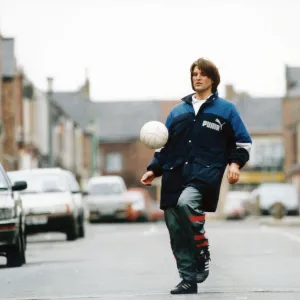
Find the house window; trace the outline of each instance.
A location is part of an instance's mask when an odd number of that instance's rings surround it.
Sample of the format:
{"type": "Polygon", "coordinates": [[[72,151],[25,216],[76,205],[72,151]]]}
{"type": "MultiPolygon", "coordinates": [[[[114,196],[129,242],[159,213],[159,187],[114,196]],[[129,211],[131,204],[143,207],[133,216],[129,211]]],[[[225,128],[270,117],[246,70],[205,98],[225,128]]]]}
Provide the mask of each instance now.
{"type": "Polygon", "coordinates": [[[281,170],[283,167],[284,149],[284,145],[282,140],[276,139],[254,139],[249,162],[249,167],[256,170],[281,170]]]}
{"type": "Polygon", "coordinates": [[[122,157],[120,153],[116,152],[112,153],[108,153],[106,156],[106,171],[109,172],[120,172],[122,169],[122,157]]]}

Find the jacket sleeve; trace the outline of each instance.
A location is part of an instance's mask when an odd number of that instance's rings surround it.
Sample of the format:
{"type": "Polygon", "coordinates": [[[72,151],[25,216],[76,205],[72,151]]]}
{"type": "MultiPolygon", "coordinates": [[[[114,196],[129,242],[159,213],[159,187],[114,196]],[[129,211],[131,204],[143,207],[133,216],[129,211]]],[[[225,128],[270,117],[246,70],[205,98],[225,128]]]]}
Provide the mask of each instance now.
{"type": "Polygon", "coordinates": [[[246,164],[249,159],[252,142],[251,138],[247,130],[245,125],[240,116],[234,104],[233,106],[230,119],[230,123],[233,131],[233,143],[229,157],[228,162],[229,164],[236,163],[240,166],[240,170],[246,164]]]}
{"type": "MultiPolygon", "coordinates": [[[[168,144],[169,143],[167,142],[165,146],[159,149],[156,149],[154,155],[153,159],[151,161],[147,166],[147,170],[149,171],[153,171],[156,177],[157,177],[161,176],[163,171],[162,167],[166,159],[166,157],[168,150],[168,144]]],[[[169,129],[172,122],[172,111],[168,116],[166,121],[165,124],[167,128],[168,129],[169,129]]],[[[170,140],[170,136],[169,135],[168,141],[169,141],[170,140]]]]}

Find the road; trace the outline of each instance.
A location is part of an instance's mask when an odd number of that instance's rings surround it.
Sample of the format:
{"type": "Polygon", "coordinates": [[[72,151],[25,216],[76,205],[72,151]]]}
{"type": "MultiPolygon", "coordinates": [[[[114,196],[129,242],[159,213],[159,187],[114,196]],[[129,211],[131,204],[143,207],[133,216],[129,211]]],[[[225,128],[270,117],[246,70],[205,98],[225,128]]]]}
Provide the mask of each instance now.
{"type": "Polygon", "coordinates": [[[207,230],[211,245],[211,273],[206,282],[199,286],[199,295],[171,296],[168,291],[179,282],[174,259],[171,254],[167,232],[163,223],[133,224],[99,224],[87,225],[87,235],[85,239],[72,242],[66,242],[63,234],[46,234],[31,236],[28,240],[27,264],[20,268],[5,268],[5,258],[0,258],[0,299],[28,300],[33,299],[61,300],[78,299],[98,299],[117,300],[130,299],[135,300],[194,299],[204,300],[209,299],[256,299],[263,300],[267,299],[278,300],[300,299],[300,227],[276,227],[260,226],[256,220],[236,221],[216,221],[210,220],[207,224],[207,230]]]}

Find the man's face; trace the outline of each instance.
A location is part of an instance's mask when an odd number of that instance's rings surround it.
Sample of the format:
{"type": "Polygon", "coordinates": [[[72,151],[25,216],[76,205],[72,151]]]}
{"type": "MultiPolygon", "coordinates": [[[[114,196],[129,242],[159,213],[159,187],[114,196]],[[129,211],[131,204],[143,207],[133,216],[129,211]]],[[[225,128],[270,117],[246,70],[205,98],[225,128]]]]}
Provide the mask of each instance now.
{"type": "Polygon", "coordinates": [[[208,77],[196,66],[193,71],[192,76],[192,78],[193,86],[196,92],[202,93],[208,90],[212,91],[212,80],[208,77]]]}

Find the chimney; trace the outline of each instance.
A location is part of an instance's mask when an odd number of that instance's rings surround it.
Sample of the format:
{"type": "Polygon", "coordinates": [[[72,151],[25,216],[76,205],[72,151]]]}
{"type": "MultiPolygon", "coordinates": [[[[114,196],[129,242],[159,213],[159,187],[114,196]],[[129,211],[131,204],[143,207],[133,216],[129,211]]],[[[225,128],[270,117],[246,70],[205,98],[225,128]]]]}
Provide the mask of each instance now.
{"type": "Polygon", "coordinates": [[[80,90],[81,92],[87,100],[90,99],[90,83],[88,74],[88,70],[86,68],[85,73],[85,82],[83,86],[82,86],[80,90]]]}
{"type": "Polygon", "coordinates": [[[288,65],[285,65],[285,95],[287,98],[289,91],[289,84],[290,86],[289,81],[289,75],[288,73],[289,69],[288,65]]]}
{"type": "Polygon", "coordinates": [[[236,96],[237,95],[233,86],[234,85],[229,84],[227,85],[225,85],[225,98],[230,101],[233,101],[236,96]]]}
{"type": "Polygon", "coordinates": [[[47,77],[47,90],[48,94],[52,94],[53,92],[53,78],[51,77],[47,77]]]}

